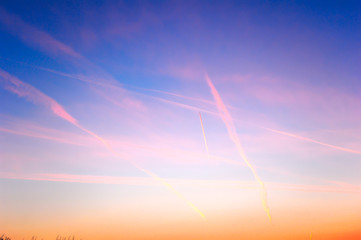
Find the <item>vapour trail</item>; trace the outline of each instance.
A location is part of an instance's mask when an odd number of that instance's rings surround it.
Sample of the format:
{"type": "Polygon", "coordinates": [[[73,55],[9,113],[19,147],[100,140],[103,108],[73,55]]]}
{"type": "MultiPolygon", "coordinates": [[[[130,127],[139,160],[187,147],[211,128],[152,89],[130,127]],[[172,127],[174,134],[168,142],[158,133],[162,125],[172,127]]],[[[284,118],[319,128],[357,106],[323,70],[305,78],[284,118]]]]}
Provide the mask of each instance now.
{"type": "MultiPolygon", "coordinates": [[[[0,69],[0,82],[4,87],[7,90],[36,104],[43,105],[50,108],[54,114],[62,118],[71,123],[78,128],[89,134],[98,140],[105,145],[108,150],[116,156],[123,158],[125,157],[115,151],[107,141],[96,134],[80,125],[75,118],[74,118],[59,104],[53,99],[34,87],[29,84],[23,82],[16,78],[12,76],[4,70],[0,69]]],[[[163,183],[164,187],[165,186],[174,193],[181,199],[185,201],[188,205],[199,213],[202,218],[205,218],[204,214],[193,204],[187,200],[183,196],[183,195],[176,190],[168,183],[157,175],[150,171],[140,167],[136,163],[126,158],[125,159],[138,169],[146,174],[151,177],[163,183]]]]}
{"type": "Polygon", "coordinates": [[[194,210],[203,218],[205,218],[205,216],[193,203],[188,200],[181,194],[177,191],[165,180],[156,175],[148,170],[142,168],[138,168],[142,171],[146,173],[150,176],[158,180],[159,181],[169,189],[176,195],[181,199],[184,201],[194,210]]]}
{"type": "MultiPolygon", "coordinates": [[[[98,68],[83,56],[70,47],[48,34],[25,22],[17,15],[9,13],[5,9],[0,7],[0,22],[12,33],[16,35],[24,42],[29,45],[46,53],[51,56],[58,56],[59,54],[63,56],[70,57],[73,63],[78,64],[80,60],[83,65],[93,68],[98,68]]],[[[302,140],[311,142],[336,149],[357,154],[361,154],[361,152],[356,150],[341,147],[317,141],[310,138],[299,136],[295,134],[268,128],[260,127],[273,132],[302,140]]],[[[165,91],[153,89],[148,89],[131,86],[131,87],[144,90],[162,93],[205,103],[209,103],[209,101],[204,99],[191,97],[165,91]]],[[[40,67],[37,68],[65,76],[70,77],[71,74],[60,73],[53,70],[40,67]]],[[[91,81],[83,77],[77,79],[95,84],[103,85],[107,85],[109,84],[91,81]]],[[[114,83],[117,82],[108,75],[107,79],[114,83]]],[[[35,67],[37,67],[30,64],[26,64],[35,67]]],[[[16,61],[25,64],[27,63],[16,61]]],[[[191,110],[197,110],[189,108],[191,110]]],[[[184,107],[186,106],[178,105],[184,107]]]]}
{"type": "MultiPolygon", "coordinates": [[[[42,67],[36,66],[29,64],[23,62],[15,61],[16,62],[27,65],[49,72],[62,76],[101,86],[106,87],[115,88],[124,91],[124,90],[140,95],[152,98],[159,101],[178,106],[179,107],[199,112],[200,111],[205,112],[212,115],[218,116],[218,114],[212,111],[200,108],[190,105],[177,102],[162,98],[149,95],[128,89],[125,89],[121,87],[116,86],[112,84],[104,83],[97,81],[91,80],[87,77],[73,74],[69,74],[42,67]]],[[[274,129],[261,126],[250,123],[254,126],[269,131],[301,140],[310,142],[342,151],[348,152],[356,154],[361,154],[361,151],[353,150],[355,149],[346,148],[326,143],[291,133],[274,129]]],[[[170,95],[172,95],[196,101],[200,101],[208,104],[208,101],[203,99],[191,97],[169,92],[153,89],[140,88],[129,85],[128,86],[137,89],[147,90],[151,91],[164,93],[170,95]]],[[[12,61],[14,60],[6,59],[12,61]]]]}
{"type": "MultiPolygon", "coordinates": [[[[54,131],[53,129],[41,129],[46,131],[35,132],[31,130],[31,125],[27,125],[23,128],[27,130],[17,130],[0,127],[0,132],[37,138],[49,140],[63,143],[81,146],[87,146],[94,137],[84,137],[81,135],[70,135],[66,137],[63,137],[52,134],[48,135],[54,131]]],[[[171,157],[175,155],[185,157],[183,158],[195,157],[205,158],[205,154],[198,152],[187,151],[179,149],[169,148],[158,148],[147,145],[142,145],[126,142],[111,142],[112,146],[120,144],[127,146],[127,148],[134,148],[152,152],[171,157]]],[[[329,184],[340,186],[343,190],[339,190],[342,192],[346,192],[350,189],[355,189],[351,191],[353,192],[357,191],[361,193],[361,187],[353,184],[331,180],[306,176],[278,169],[254,166],[257,169],[261,169],[273,173],[286,176],[298,177],[307,180],[318,181],[329,184]]],[[[290,190],[312,192],[320,192],[322,191],[327,192],[331,191],[331,188],[327,187],[321,189],[320,187],[313,188],[309,186],[305,187],[302,185],[293,185],[289,186],[284,183],[281,189],[286,190],[290,190]]],[[[206,156],[214,160],[228,163],[244,167],[246,165],[242,162],[210,154],[206,156]]],[[[269,184],[268,183],[268,188],[279,189],[269,184]]],[[[36,126],[34,127],[38,128],[40,127],[36,126]]]]}
{"type": "Polygon", "coordinates": [[[258,175],[255,169],[251,164],[248,159],[244,151],[239,138],[237,134],[236,129],[231,116],[223,102],[217,90],[213,84],[207,74],[205,77],[208,84],[211,90],[211,92],[214,98],[217,105],[218,110],[223,121],[226,126],[229,136],[236,146],[239,153],[241,157],[245,162],[246,164],[251,170],[255,178],[261,187],[262,201],[264,210],[265,210],[270,221],[270,223],[272,219],[270,213],[270,212],[267,201],[267,192],[264,184],[258,175]]]}
{"type": "Polygon", "coordinates": [[[173,96],[189,100],[201,102],[213,105],[215,105],[214,102],[213,102],[209,100],[200,98],[192,97],[180,94],[167,91],[155,89],[145,88],[135,86],[128,84],[124,84],[124,86],[135,89],[140,90],[142,90],[152,92],[165,94],[171,96],[173,96]]]}
{"type": "Polygon", "coordinates": [[[4,128],[0,127],[0,132],[4,132],[12,134],[25,136],[44,139],[55,141],[57,141],[63,143],[78,145],[80,146],[83,145],[82,143],[65,139],[44,135],[28,132],[20,131],[9,129],[4,128]]]}
{"type": "MultiPolygon", "coordinates": [[[[137,95],[148,97],[159,101],[178,106],[179,107],[199,112],[200,111],[205,112],[212,115],[218,115],[217,113],[209,110],[182,103],[181,103],[163,98],[150,95],[132,90],[128,89],[124,89],[123,87],[114,85],[114,84],[105,83],[95,80],[93,80],[88,77],[83,76],[81,75],[69,74],[61,72],[46,68],[30,65],[33,67],[49,72],[62,76],[82,81],[88,83],[104,87],[106,87],[121,91],[127,91],[137,95]]],[[[184,96],[182,97],[194,100],[197,98],[195,98],[184,96]]],[[[174,95],[181,96],[183,95],[175,94],[171,94],[174,95]]],[[[144,90],[148,90],[150,89],[145,89],[141,88],[144,90]]],[[[159,90],[155,90],[153,91],[157,91],[159,90]]]]}
{"type": "Polygon", "coordinates": [[[206,149],[208,158],[209,161],[210,157],[209,150],[206,138],[204,127],[202,117],[200,112],[199,111],[199,116],[202,129],[202,131],[204,139],[206,149]]]}
{"type": "Polygon", "coordinates": [[[273,132],[284,135],[296,138],[302,140],[315,143],[332,148],[339,150],[353,153],[357,154],[361,154],[361,151],[359,151],[342,147],[341,147],[334,145],[325,143],[318,141],[305,137],[304,137],[290,133],[273,129],[262,127],[260,127],[267,130],[273,132]]]}
{"type": "MultiPolygon", "coordinates": [[[[154,173],[146,169],[141,167],[137,164],[132,161],[128,160],[131,164],[144,173],[160,182],[172,192],[180,199],[184,201],[204,219],[205,219],[205,215],[191,202],[188,200],[170,184],[165,180],[154,173]]],[[[81,129],[86,132],[93,136],[103,143],[108,149],[111,152],[116,156],[118,156],[122,158],[124,158],[125,157],[121,155],[115,151],[114,150],[105,140],[94,133],[80,126],[81,129]]]]}
{"type": "MultiPolygon", "coordinates": [[[[25,173],[18,173],[0,172],[0,179],[18,179],[38,181],[72,182],[79,183],[96,183],[100,184],[121,185],[157,186],[159,185],[163,185],[162,181],[150,181],[151,177],[108,176],[90,175],[82,175],[58,173],[37,173],[33,174],[25,173]]],[[[190,179],[162,179],[163,181],[170,182],[174,185],[181,186],[189,186],[203,188],[236,189],[260,189],[259,183],[231,180],[212,180],[190,179]]],[[[346,188],[342,187],[333,187],[322,185],[311,185],[289,184],[274,182],[269,182],[268,184],[269,188],[276,190],[283,191],[312,192],[319,192],[351,194],[361,194],[361,187],[350,187],[346,188]]]]}
{"type": "MultiPolygon", "coordinates": [[[[88,145],[93,138],[92,136],[86,137],[81,135],[75,134],[68,135],[68,133],[64,136],[63,134],[59,135],[62,132],[52,129],[45,128],[38,126],[21,123],[23,129],[18,130],[0,127],[0,132],[5,132],[11,134],[26,136],[30,137],[50,140],[73,145],[84,146],[88,145]],[[35,126],[35,131],[31,130],[35,126]]],[[[129,148],[140,149],[160,154],[163,156],[173,157],[174,155],[181,156],[185,158],[194,157],[201,158],[205,157],[205,154],[199,152],[195,152],[172,148],[160,148],[147,145],[143,145],[121,141],[122,142],[110,142],[112,146],[117,146],[120,144],[129,148]]],[[[334,185],[340,186],[344,189],[357,189],[361,192],[360,186],[348,183],[307,176],[305,176],[287,171],[278,169],[264,167],[254,166],[256,169],[260,169],[280,175],[298,177],[307,180],[318,181],[334,185]]],[[[208,157],[213,160],[220,161],[243,167],[247,165],[242,162],[214,155],[209,154],[208,157]]],[[[299,191],[331,191],[327,188],[314,190],[309,187],[302,187],[299,185],[296,187],[291,187],[291,189],[299,191]]],[[[284,186],[282,189],[287,190],[289,187],[284,186]]],[[[268,184],[268,188],[274,188],[268,184]]],[[[5,117],[0,115],[0,117],[5,118],[5,117]]],[[[13,118],[11,121],[15,121],[13,118]]]]}

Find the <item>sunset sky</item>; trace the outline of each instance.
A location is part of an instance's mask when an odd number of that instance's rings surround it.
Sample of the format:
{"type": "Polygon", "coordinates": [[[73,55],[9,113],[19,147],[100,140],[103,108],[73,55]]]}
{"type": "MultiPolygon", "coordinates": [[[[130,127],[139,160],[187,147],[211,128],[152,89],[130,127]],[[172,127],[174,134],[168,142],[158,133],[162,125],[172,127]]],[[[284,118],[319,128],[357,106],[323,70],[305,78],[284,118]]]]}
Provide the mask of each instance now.
{"type": "Polygon", "coordinates": [[[0,232],[15,239],[55,239],[59,234],[85,240],[154,239],[296,239],[361,239],[361,1],[206,1],[44,1],[6,0],[0,3],[0,232]]]}

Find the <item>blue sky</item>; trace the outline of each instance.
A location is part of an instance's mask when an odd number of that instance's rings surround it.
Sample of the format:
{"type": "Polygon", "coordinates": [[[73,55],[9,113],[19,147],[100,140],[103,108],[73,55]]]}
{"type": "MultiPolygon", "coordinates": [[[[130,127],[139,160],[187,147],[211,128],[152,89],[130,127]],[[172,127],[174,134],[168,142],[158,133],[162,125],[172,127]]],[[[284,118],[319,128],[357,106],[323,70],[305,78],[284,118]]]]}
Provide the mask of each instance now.
{"type": "Polygon", "coordinates": [[[263,233],[274,239],[283,234],[287,238],[294,232],[297,239],[307,238],[310,232],[331,239],[341,235],[358,237],[360,233],[355,223],[361,218],[354,210],[360,199],[361,110],[360,57],[360,3],[355,1],[171,1],[2,1],[0,5],[0,88],[0,185],[5,191],[0,195],[4,202],[0,211],[12,221],[0,222],[11,235],[20,238],[34,233],[51,238],[68,227],[59,220],[45,221],[57,215],[62,219],[72,215],[71,229],[87,239],[95,239],[105,233],[112,240],[122,236],[138,239],[152,239],[152,228],[159,238],[197,235],[200,239],[225,233],[228,237],[251,236],[262,239],[263,233]],[[249,222],[249,228],[235,231],[222,225],[221,218],[231,225],[239,221],[249,222]],[[51,208],[41,207],[37,195],[40,191],[45,198],[51,198],[51,208]],[[117,227],[117,222],[125,223],[129,220],[131,226],[123,236],[117,227]],[[105,221],[108,226],[103,232],[91,227],[105,221]],[[268,225],[266,202],[273,217],[274,226],[268,225]],[[300,209],[304,210],[297,222],[290,219],[286,212],[295,217],[300,209]],[[98,197],[79,208],[94,191],[98,197]],[[146,229],[143,234],[135,231],[136,222],[146,229]],[[185,232],[179,232],[175,226],[184,222],[185,232]],[[30,201],[22,208],[20,198],[25,196],[30,201]],[[27,220],[37,210],[39,214],[32,223],[27,220]],[[211,220],[207,224],[198,219],[197,214],[211,220]],[[74,204],[68,202],[74,192],[85,192],[74,196],[74,204]],[[326,207],[334,209],[334,216],[327,215],[326,207]],[[58,199],[52,197],[55,191],[59,193],[58,199]],[[203,118],[204,132],[198,114],[203,118]],[[202,229],[213,229],[206,235],[202,229]],[[307,220],[308,213],[315,221],[307,220]],[[114,199],[123,199],[119,205],[114,199]],[[282,234],[285,227],[291,231],[282,234]],[[244,151],[239,149],[238,138],[244,151]],[[101,206],[107,206],[103,214],[101,206]],[[119,215],[126,210],[127,216],[119,215]],[[338,227],[329,229],[330,224],[338,227]]]}

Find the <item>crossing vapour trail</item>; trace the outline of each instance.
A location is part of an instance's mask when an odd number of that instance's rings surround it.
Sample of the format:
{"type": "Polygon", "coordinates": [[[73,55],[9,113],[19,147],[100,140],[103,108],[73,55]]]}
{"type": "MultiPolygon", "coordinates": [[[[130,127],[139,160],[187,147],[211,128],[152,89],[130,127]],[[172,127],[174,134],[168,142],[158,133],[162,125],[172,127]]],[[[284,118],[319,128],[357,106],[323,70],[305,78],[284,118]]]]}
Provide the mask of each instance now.
{"type": "MultiPolygon", "coordinates": [[[[93,132],[80,125],[75,118],[74,118],[58,103],[53,99],[34,87],[29,84],[23,82],[0,68],[0,84],[7,90],[36,104],[42,105],[50,108],[53,113],[58,116],[69,122],[78,128],[94,137],[103,144],[113,154],[118,157],[124,158],[122,155],[115,151],[107,141],[93,132]]],[[[193,209],[203,218],[205,218],[204,214],[193,204],[189,201],[180,193],[176,190],[168,183],[154,173],[150,171],[140,167],[135,163],[129,159],[126,158],[125,159],[135,167],[149,176],[159,181],[170,190],[177,196],[184,201],[193,209]]]]}
{"type": "MultiPolygon", "coordinates": [[[[287,184],[282,184],[282,187],[268,183],[268,188],[274,189],[310,192],[339,192],[361,193],[361,187],[353,184],[308,176],[305,176],[298,174],[278,169],[254,166],[255,168],[279,175],[290,176],[295,177],[314,182],[321,182],[338,186],[339,188],[330,187],[328,186],[322,187],[318,186],[287,184]]],[[[69,144],[81,146],[86,146],[92,143],[94,138],[90,136],[86,137],[82,135],[76,134],[63,133],[60,131],[53,131],[56,129],[49,129],[37,126],[26,124],[26,122],[22,122],[22,129],[12,129],[0,127],[0,132],[37,138],[69,144]],[[41,130],[39,131],[33,131],[35,130],[41,130]]],[[[148,145],[142,145],[135,143],[130,143],[126,141],[118,142],[111,141],[111,146],[117,146],[120,144],[128,149],[129,148],[156,153],[170,158],[176,155],[183,158],[204,158],[205,154],[199,152],[195,152],[172,148],[161,148],[148,145]]],[[[242,162],[214,155],[208,154],[207,155],[210,159],[244,167],[247,166],[242,162]]],[[[98,183],[103,183],[99,179],[98,183]]],[[[0,116],[5,118],[7,116],[0,116]]],[[[87,181],[91,183],[91,180],[87,181]]]]}
{"type": "Polygon", "coordinates": [[[223,121],[226,126],[229,136],[234,143],[241,157],[245,162],[246,164],[251,170],[255,178],[261,187],[262,201],[263,207],[266,212],[268,217],[271,222],[272,220],[267,201],[267,192],[265,186],[263,182],[258,175],[255,169],[251,164],[248,159],[244,151],[239,138],[237,134],[236,129],[231,116],[228,110],[224,104],[217,90],[211,81],[207,74],[205,77],[217,105],[218,110],[223,121]]]}
{"type": "MultiPolygon", "coordinates": [[[[83,76],[74,74],[69,74],[57,71],[51,69],[30,65],[33,67],[49,72],[62,76],[78,80],[95,85],[106,87],[114,89],[121,91],[126,91],[142,96],[148,97],[156,100],[159,101],[178,106],[179,107],[199,112],[200,111],[208,113],[208,114],[217,115],[217,113],[212,111],[187,104],[181,103],[163,98],[150,95],[132,90],[128,89],[124,89],[123,87],[114,85],[115,84],[104,83],[100,81],[93,80],[88,77],[83,76]]],[[[182,97],[194,100],[197,98],[195,98],[184,96],[182,97]]],[[[172,95],[176,95],[180,96],[181,95],[175,94],[170,94],[172,95]]],[[[150,90],[148,89],[142,89],[145,90],[150,90]]],[[[207,100],[203,100],[206,101],[207,103],[207,100]]],[[[153,90],[156,91],[158,90],[153,90]]]]}
{"type": "MultiPolygon", "coordinates": [[[[65,73],[57,71],[47,68],[36,66],[22,62],[16,61],[17,62],[23,64],[49,72],[62,76],[78,80],[92,84],[101,86],[105,87],[114,88],[118,89],[122,91],[128,91],[140,95],[152,98],[156,100],[160,101],[193,111],[200,111],[205,112],[212,115],[216,116],[220,115],[215,112],[197,107],[188,104],[180,103],[176,101],[172,101],[167,99],[153,96],[142,93],[128,89],[125,89],[119,86],[116,86],[112,84],[92,80],[88,77],[72,74],[65,73]]],[[[357,154],[361,154],[361,151],[356,150],[342,147],[330,144],[315,140],[311,138],[305,137],[295,134],[284,131],[279,130],[257,125],[253,123],[249,123],[256,127],[279,134],[299,139],[305,141],[310,142],[342,151],[357,154]]],[[[202,99],[181,95],[174,93],[162,91],[161,90],[141,88],[141,89],[146,90],[165,93],[169,95],[179,96],[180,97],[196,101],[200,101],[205,103],[209,103],[209,101],[202,99]]],[[[130,85],[126,85],[132,88],[138,88],[130,85]]],[[[234,120],[238,120],[235,117],[234,120]]]]}
{"type": "Polygon", "coordinates": [[[202,117],[200,112],[199,111],[199,116],[202,129],[202,131],[204,139],[206,149],[208,158],[209,161],[210,157],[209,150],[206,138],[204,127],[202,117]]]}
{"type": "Polygon", "coordinates": [[[188,96],[177,93],[175,93],[167,91],[155,89],[145,88],[135,86],[128,84],[124,84],[125,87],[133,88],[134,89],[147,91],[151,92],[160,93],[164,94],[181,98],[189,100],[201,102],[209,104],[214,105],[214,102],[210,101],[206,99],[199,98],[193,97],[188,96]]]}

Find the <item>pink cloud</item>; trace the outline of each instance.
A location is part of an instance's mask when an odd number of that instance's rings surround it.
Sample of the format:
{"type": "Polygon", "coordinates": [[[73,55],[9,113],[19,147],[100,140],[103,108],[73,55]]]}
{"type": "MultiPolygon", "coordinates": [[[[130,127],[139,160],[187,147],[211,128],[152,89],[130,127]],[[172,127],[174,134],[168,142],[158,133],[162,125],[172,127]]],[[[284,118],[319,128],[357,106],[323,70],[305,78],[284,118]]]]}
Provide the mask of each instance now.
{"type": "Polygon", "coordinates": [[[1,119],[0,131],[6,133],[24,136],[43,139],[69,144],[83,146],[92,145],[96,142],[91,138],[90,137],[79,134],[68,132],[46,127],[45,126],[41,126],[35,123],[12,117],[5,115],[0,115],[2,120],[1,119]]]}
{"type": "Polygon", "coordinates": [[[206,75],[205,78],[208,85],[210,89],[216,103],[217,103],[217,107],[220,115],[227,129],[228,135],[235,145],[241,158],[242,158],[247,166],[251,171],[254,177],[259,184],[261,188],[261,196],[263,207],[268,216],[270,223],[272,220],[270,213],[270,210],[268,206],[267,195],[267,191],[265,186],[262,180],[261,180],[252,164],[249,162],[239,138],[234,124],[233,119],[223,101],[214,85],[208,75],[206,75]]]}
{"type": "MultiPolygon", "coordinates": [[[[119,92],[122,96],[130,92],[139,95],[149,97],[153,99],[193,111],[207,113],[215,116],[219,116],[218,113],[204,108],[200,108],[192,105],[182,103],[177,101],[169,100],[165,98],[157,97],[134,91],[126,90],[120,86],[115,85],[103,82],[97,79],[93,80],[92,78],[75,74],[69,74],[56,71],[49,69],[41,69],[67,77],[76,79],[111,89],[118,93],[109,95],[98,91],[97,92],[117,106],[125,107],[129,109],[136,109],[139,111],[145,111],[146,109],[145,105],[140,101],[126,96],[124,99],[116,100],[113,96],[119,96],[119,92]]],[[[267,124],[263,123],[263,126],[254,125],[272,132],[296,138],[300,140],[311,142],[336,149],[360,154],[358,153],[361,151],[350,148],[335,145],[320,141],[309,137],[303,136],[300,134],[291,133],[286,131],[277,130],[278,125],[271,128],[263,127],[267,124]]],[[[74,122],[75,120],[58,104],[53,100],[40,92],[41,99],[49,99],[46,101],[50,102],[51,108],[54,113],[63,118],[67,118],[74,122]]],[[[211,101],[204,99],[200,99],[188,97],[189,96],[180,95],[183,98],[191,100],[194,102],[208,103],[211,101]]],[[[271,81],[273,85],[280,83],[283,81],[275,79],[263,78],[263,81],[271,81]]],[[[7,78],[12,78],[9,74],[1,70],[0,75],[7,78]]],[[[19,96],[25,94],[20,92],[16,89],[12,88],[19,96]]],[[[20,86],[22,84],[16,78],[13,82],[20,86]]],[[[265,118],[265,116],[256,116],[257,121],[265,118]]],[[[166,94],[178,96],[180,94],[174,94],[170,92],[166,92],[166,94]]],[[[30,86],[29,89],[32,89],[32,92],[35,93],[37,90],[30,86]]],[[[242,112],[242,114],[249,116],[253,114],[247,113],[242,112]]],[[[39,99],[39,97],[34,97],[36,94],[32,94],[33,99],[39,99]]],[[[268,121],[268,125],[273,122],[268,121]]],[[[239,122],[244,123],[243,119],[239,122]]],[[[231,107],[232,108],[237,110],[237,108],[231,107]]],[[[287,102],[286,99],[283,100],[287,102]]],[[[153,89],[154,91],[158,91],[153,89]]]]}
{"type": "MultiPolygon", "coordinates": [[[[242,167],[246,166],[242,161],[210,154],[208,159],[206,152],[200,152],[169,147],[170,142],[175,141],[179,146],[179,139],[167,137],[159,137],[160,142],[156,139],[150,143],[145,141],[133,140],[125,138],[120,141],[119,137],[107,141],[109,144],[130,158],[144,154],[144,159],[152,158],[161,159],[165,159],[169,162],[173,163],[177,162],[183,164],[202,164],[211,165],[223,162],[242,167]]],[[[97,143],[93,138],[81,135],[44,127],[30,122],[3,115],[1,117],[4,126],[0,126],[0,131],[5,133],[44,139],[57,142],[82,146],[91,146],[97,143]]],[[[305,176],[280,169],[259,166],[255,165],[255,168],[280,175],[289,176],[299,179],[311,180],[321,182],[334,184],[349,187],[354,187],[354,185],[343,182],[328,180],[307,176],[305,176]]],[[[272,149],[277,148],[271,144],[277,142],[282,145],[282,150],[287,141],[278,139],[275,141],[274,137],[267,137],[258,135],[250,138],[246,134],[245,139],[252,144],[256,141],[256,145],[266,145],[272,149]]],[[[95,153],[100,157],[111,156],[105,152],[98,152],[102,149],[95,153]]],[[[11,161],[14,165],[18,159],[24,159],[12,155],[13,162],[11,161]]],[[[295,149],[294,144],[289,144],[287,148],[295,149]]],[[[8,156],[1,159],[8,159],[8,156]]],[[[19,169],[19,162],[17,166],[19,169]]]]}
{"type": "Polygon", "coordinates": [[[116,88],[115,86],[112,86],[111,89],[107,89],[102,91],[97,89],[98,88],[93,88],[94,91],[99,95],[104,98],[108,101],[119,107],[123,108],[130,111],[131,112],[137,111],[139,112],[143,112],[147,111],[147,108],[143,102],[139,100],[129,96],[128,91],[125,90],[120,88],[116,88]]]}
{"type": "Polygon", "coordinates": [[[318,141],[305,137],[290,133],[273,129],[267,128],[265,128],[266,130],[280,134],[287,136],[288,136],[299,139],[300,140],[306,141],[318,144],[324,146],[342,151],[348,152],[356,154],[361,154],[361,151],[348,148],[338,146],[322,142],[318,141]]]}
{"type": "Polygon", "coordinates": [[[166,65],[168,67],[160,69],[160,72],[169,75],[179,78],[183,80],[196,80],[201,81],[204,73],[205,72],[201,64],[197,62],[192,62],[194,63],[185,62],[187,63],[173,63],[166,65]]]}
{"type": "MultiPolygon", "coordinates": [[[[12,33],[17,36],[26,44],[45,53],[46,54],[54,58],[61,56],[61,57],[65,57],[66,60],[70,60],[73,66],[80,68],[84,72],[94,81],[98,81],[102,83],[109,83],[116,84],[117,82],[112,76],[90,61],[83,56],[72,48],[64,43],[56,39],[49,34],[25,22],[19,17],[13,14],[9,13],[4,9],[0,7],[0,22],[12,33]]],[[[83,34],[87,34],[90,39],[91,33],[89,31],[83,34]]],[[[54,111],[58,111],[55,108],[54,111]]]]}
{"type": "Polygon", "coordinates": [[[352,124],[361,120],[361,101],[360,97],[353,95],[332,87],[311,86],[281,79],[262,78],[260,79],[254,79],[243,84],[242,86],[244,94],[256,99],[266,106],[287,108],[291,114],[302,114],[306,117],[314,121],[321,122],[328,124],[347,122],[352,124]]]}
{"type": "Polygon", "coordinates": [[[21,81],[20,80],[1,69],[0,70],[0,82],[5,89],[36,104],[42,105],[51,109],[52,112],[56,115],[77,126],[78,124],[76,120],[68,113],[67,113],[65,109],[53,99],[43,93],[37,89],[30,85],[21,81]]]}
{"type": "Polygon", "coordinates": [[[70,56],[74,58],[79,59],[84,58],[80,54],[73,50],[72,48],[57,40],[45,32],[38,29],[26,23],[19,17],[15,15],[8,12],[2,8],[0,8],[0,22],[4,24],[10,31],[21,38],[25,42],[46,52],[55,55],[55,56],[60,55],[70,56]]]}
{"type": "Polygon", "coordinates": [[[55,114],[71,123],[78,128],[87,133],[96,139],[100,142],[115,156],[124,159],[130,163],[139,170],[162,183],[166,188],[172,192],[186,203],[197,212],[204,218],[204,214],[198,210],[194,205],[185,198],[167,182],[154,173],[146,169],[141,167],[133,161],[122,154],[114,150],[114,148],[110,145],[108,141],[86,128],[82,126],[69,114],[54,100],[32,86],[17,79],[6,72],[0,69],[1,82],[7,90],[27,99],[28,100],[40,105],[43,105],[50,108],[54,114],[55,114]]]}

